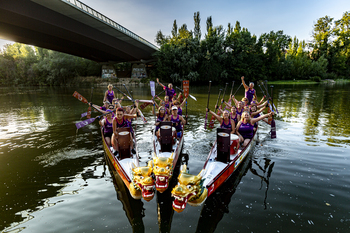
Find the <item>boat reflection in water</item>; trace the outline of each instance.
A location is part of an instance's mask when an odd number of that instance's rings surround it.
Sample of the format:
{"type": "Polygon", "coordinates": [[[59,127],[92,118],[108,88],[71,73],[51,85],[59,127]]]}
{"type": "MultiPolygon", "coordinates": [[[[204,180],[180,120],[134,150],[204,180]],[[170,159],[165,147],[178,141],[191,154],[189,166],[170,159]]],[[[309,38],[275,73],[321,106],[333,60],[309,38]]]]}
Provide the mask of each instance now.
{"type": "Polygon", "coordinates": [[[272,164],[270,159],[264,158],[264,167],[260,166],[256,159],[257,158],[251,158],[252,155],[248,155],[248,156],[243,163],[235,172],[215,193],[208,197],[202,209],[199,221],[197,227],[196,232],[215,232],[217,225],[222,219],[224,214],[229,212],[228,207],[232,196],[235,192],[238,185],[243,177],[250,171],[261,178],[261,183],[260,190],[263,186],[263,182],[265,182],[267,186],[266,187],[264,202],[265,210],[267,207],[267,194],[269,186],[269,179],[271,175],[274,164],[274,161],[272,164]],[[253,165],[257,165],[258,169],[253,168],[253,165]],[[258,174],[262,171],[263,175],[258,174]]]}
{"type": "MultiPolygon", "coordinates": [[[[173,199],[171,193],[172,189],[176,186],[178,180],[174,178],[170,180],[168,189],[167,189],[162,193],[158,191],[156,192],[157,194],[157,208],[158,218],[159,232],[162,233],[167,233],[171,231],[172,218],[173,218],[174,211],[172,205],[173,199]]],[[[186,164],[187,166],[188,162],[188,154],[184,154],[180,153],[179,160],[176,165],[173,172],[173,177],[178,177],[180,170],[181,165],[186,164]]]]}
{"type": "Polygon", "coordinates": [[[232,196],[235,192],[237,187],[241,180],[246,174],[249,169],[252,166],[251,155],[250,153],[247,158],[243,162],[241,165],[228,180],[211,195],[207,198],[201,211],[200,218],[197,227],[196,232],[215,232],[217,225],[222,219],[224,214],[229,212],[228,207],[232,196]]]}
{"type": "Polygon", "coordinates": [[[135,199],[131,196],[129,191],[121,178],[118,173],[111,164],[109,159],[106,157],[107,155],[105,154],[105,162],[106,160],[111,175],[113,179],[113,183],[116,191],[118,200],[122,201],[123,208],[131,226],[133,230],[132,232],[138,233],[145,232],[144,224],[142,219],[145,215],[144,214],[143,202],[139,199],[135,199]]]}
{"type": "Polygon", "coordinates": [[[271,160],[267,158],[264,158],[264,167],[260,166],[256,159],[253,159],[253,164],[255,164],[259,169],[259,170],[263,172],[263,173],[261,176],[259,173],[255,168],[254,170],[253,166],[250,167],[250,171],[255,175],[261,178],[261,185],[259,190],[261,190],[265,181],[266,185],[264,201],[264,209],[267,209],[267,195],[269,187],[269,180],[274,166],[275,162],[271,163],[271,160]]]}

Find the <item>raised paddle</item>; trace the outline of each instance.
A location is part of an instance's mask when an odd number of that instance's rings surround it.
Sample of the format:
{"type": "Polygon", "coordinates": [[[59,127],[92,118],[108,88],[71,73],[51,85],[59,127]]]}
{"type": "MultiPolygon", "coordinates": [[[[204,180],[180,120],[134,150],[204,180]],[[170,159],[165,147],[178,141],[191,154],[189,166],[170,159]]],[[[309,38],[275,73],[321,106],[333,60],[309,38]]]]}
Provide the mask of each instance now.
{"type": "MultiPolygon", "coordinates": [[[[231,104],[232,100],[231,99],[232,94],[234,85],[235,80],[234,82],[233,80],[231,90],[230,92],[228,104],[232,105],[231,104]]],[[[226,106],[225,107],[226,109],[226,106]]]]}
{"type": "MultiPolygon", "coordinates": [[[[209,105],[210,93],[211,85],[211,81],[209,81],[208,97],[207,103],[207,107],[209,110],[209,105]]],[[[207,110],[205,120],[205,124],[204,129],[208,128],[207,127],[207,120],[208,112],[207,110]]]]}
{"type": "Polygon", "coordinates": [[[241,83],[233,95],[235,96],[238,91],[243,84],[241,83]]]}
{"type": "Polygon", "coordinates": [[[78,129],[79,129],[87,125],[92,123],[93,122],[97,119],[99,119],[104,116],[108,114],[110,114],[113,112],[107,112],[103,114],[94,118],[92,118],[79,122],[75,124],[77,128],[78,129]]]}
{"type": "MultiPolygon", "coordinates": [[[[86,115],[87,119],[89,119],[91,118],[91,106],[89,105],[87,113],[87,117],[86,115]]],[[[93,91],[93,87],[92,86],[90,98],[90,102],[92,102],[93,91]]]]}
{"type": "Polygon", "coordinates": [[[222,105],[224,101],[225,93],[227,88],[228,82],[227,84],[226,82],[225,87],[223,94],[223,97],[221,103],[220,108],[222,108],[222,105]]]}
{"type": "MultiPolygon", "coordinates": [[[[209,127],[211,130],[214,126],[215,121],[215,117],[216,116],[212,115],[209,125],[209,127]]],[[[218,106],[218,102],[220,98],[222,89],[220,89],[219,92],[218,98],[216,104],[216,106],[214,112],[217,110],[218,106]]]]}
{"type": "MultiPolygon", "coordinates": [[[[195,97],[190,94],[189,93],[189,97],[190,97],[196,101],[198,100],[195,98],[195,97]]],[[[182,88],[177,87],[175,87],[179,90],[183,93],[185,92],[181,89],[182,88]]]]}
{"type": "Polygon", "coordinates": [[[187,124],[187,99],[189,95],[189,80],[184,80],[182,83],[183,91],[184,89],[183,93],[186,99],[186,112],[185,117],[186,115],[185,119],[186,117],[186,126],[187,124]]]}
{"type": "Polygon", "coordinates": [[[86,98],[85,98],[76,91],[73,93],[73,96],[79,100],[80,101],[84,103],[88,104],[88,102],[86,98]]]}
{"type": "MultiPolygon", "coordinates": [[[[275,122],[273,118],[273,117],[272,115],[271,128],[271,138],[276,138],[276,129],[275,122]]],[[[270,88],[271,86],[271,94],[273,97],[273,87],[271,84],[270,88]]],[[[271,96],[271,100],[273,106],[273,99],[271,96]]]]}
{"type": "MultiPolygon", "coordinates": [[[[263,86],[266,91],[266,95],[270,100],[271,98],[271,97],[268,92],[267,84],[267,80],[265,80],[266,87],[264,84],[264,81],[260,81],[262,86],[263,86]]],[[[275,105],[272,103],[272,107],[274,108],[277,113],[278,115],[279,113],[275,105]]]]}

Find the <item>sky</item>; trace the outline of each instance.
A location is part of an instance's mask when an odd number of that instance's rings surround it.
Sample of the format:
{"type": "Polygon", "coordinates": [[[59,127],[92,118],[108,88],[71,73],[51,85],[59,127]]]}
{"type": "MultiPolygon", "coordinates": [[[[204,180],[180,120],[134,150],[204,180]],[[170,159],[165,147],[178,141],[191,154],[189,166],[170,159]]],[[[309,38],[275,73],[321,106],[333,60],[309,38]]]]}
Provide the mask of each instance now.
{"type": "MultiPolygon", "coordinates": [[[[152,43],[155,44],[155,36],[160,29],[164,35],[170,35],[174,19],[177,23],[179,29],[181,25],[186,24],[189,30],[193,30],[194,26],[193,16],[195,12],[200,12],[202,36],[202,40],[206,30],[206,19],[211,16],[214,26],[222,25],[225,30],[229,22],[234,27],[236,21],[239,21],[241,26],[247,28],[249,32],[259,37],[261,34],[273,31],[283,30],[283,33],[294,38],[295,36],[300,40],[311,41],[311,35],[314,25],[318,19],[327,15],[337,20],[341,19],[343,13],[350,10],[350,0],[296,0],[292,1],[280,0],[247,0],[243,1],[233,0],[172,0],[174,1],[163,0],[81,0],[82,2],[152,43]]],[[[5,44],[11,41],[0,40],[0,49],[5,44]]]]}

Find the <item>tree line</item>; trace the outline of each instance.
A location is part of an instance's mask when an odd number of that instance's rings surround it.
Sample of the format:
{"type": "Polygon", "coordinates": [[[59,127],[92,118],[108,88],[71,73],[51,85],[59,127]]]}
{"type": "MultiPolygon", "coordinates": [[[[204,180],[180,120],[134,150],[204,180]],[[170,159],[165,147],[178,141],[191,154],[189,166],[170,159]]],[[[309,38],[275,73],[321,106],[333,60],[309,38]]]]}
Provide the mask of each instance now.
{"type": "Polygon", "coordinates": [[[309,79],[317,81],[324,79],[350,79],[350,11],[344,13],[341,19],[337,20],[328,16],[318,19],[313,28],[311,42],[299,41],[296,37],[292,38],[281,31],[264,33],[260,36],[253,35],[237,21],[234,27],[229,22],[227,28],[221,26],[213,26],[212,17],[208,17],[206,21],[206,33],[202,39],[200,24],[200,12],[194,13],[194,31],[188,29],[185,23],[179,29],[175,19],[170,36],[165,35],[159,30],[156,35],[156,43],[161,47],[155,55],[157,62],[152,74],[169,82],[176,82],[187,79],[196,82],[210,80],[224,83],[233,79],[238,79],[243,75],[252,81],[261,79],[276,80],[309,79]]]}
{"type": "MultiPolygon", "coordinates": [[[[194,29],[190,31],[184,23],[179,29],[174,19],[171,35],[167,36],[158,30],[155,41],[161,47],[154,55],[156,61],[152,69],[147,72],[152,79],[159,78],[165,81],[178,82],[187,79],[197,83],[209,80],[224,83],[234,79],[238,79],[243,75],[252,81],[263,79],[274,80],[311,79],[317,81],[324,79],[350,79],[350,12],[346,11],[340,20],[336,20],[328,16],[318,19],[313,28],[312,33],[313,40],[309,43],[296,39],[284,34],[282,30],[275,32],[264,33],[258,37],[252,34],[237,21],[234,27],[229,22],[226,29],[222,25],[214,26],[212,22],[212,17],[208,17],[206,21],[206,32],[202,39],[200,24],[201,19],[199,11],[194,13],[194,29]]],[[[38,47],[16,43],[5,45],[0,51],[0,85],[66,85],[78,83],[77,77],[96,76],[101,76],[101,64],[82,58],[38,47]]],[[[122,67],[130,67],[129,63],[114,64],[116,70],[122,67]]]]}

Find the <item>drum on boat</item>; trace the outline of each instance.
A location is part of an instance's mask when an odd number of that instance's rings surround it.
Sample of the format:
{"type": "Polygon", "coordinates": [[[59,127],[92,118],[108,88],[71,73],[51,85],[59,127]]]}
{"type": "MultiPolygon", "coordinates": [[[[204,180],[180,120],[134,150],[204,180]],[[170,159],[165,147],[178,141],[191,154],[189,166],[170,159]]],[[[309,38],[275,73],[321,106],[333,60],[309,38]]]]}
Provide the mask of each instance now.
{"type": "Polygon", "coordinates": [[[239,137],[235,134],[231,134],[230,137],[231,142],[230,145],[230,154],[232,155],[237,153],[239,148],[239,137]]]}

